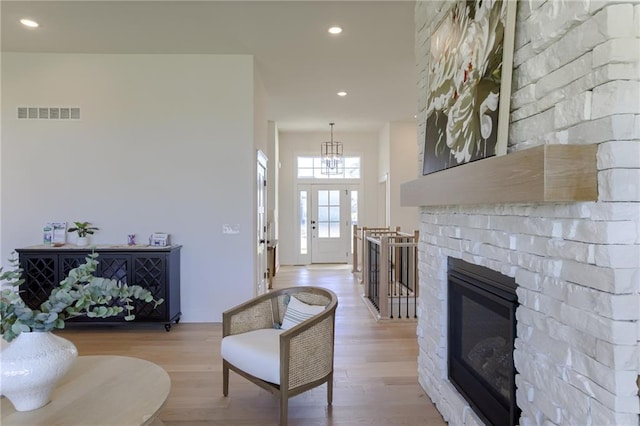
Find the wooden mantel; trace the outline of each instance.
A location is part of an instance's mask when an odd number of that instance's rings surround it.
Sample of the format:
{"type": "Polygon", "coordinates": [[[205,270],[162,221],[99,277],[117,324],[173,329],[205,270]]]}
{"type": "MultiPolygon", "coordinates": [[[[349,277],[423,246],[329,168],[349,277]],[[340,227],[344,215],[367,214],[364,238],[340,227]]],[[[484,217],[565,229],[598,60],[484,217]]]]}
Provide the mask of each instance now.
{"type": "Polygon", "coordinates": [[[497,157],[493,157],[462,165],[427,175],[401,185],[401,206],[412,206],[524,203],[592,201],[597,200],[597,182],[596,145],[545,145],[497,157]]]}

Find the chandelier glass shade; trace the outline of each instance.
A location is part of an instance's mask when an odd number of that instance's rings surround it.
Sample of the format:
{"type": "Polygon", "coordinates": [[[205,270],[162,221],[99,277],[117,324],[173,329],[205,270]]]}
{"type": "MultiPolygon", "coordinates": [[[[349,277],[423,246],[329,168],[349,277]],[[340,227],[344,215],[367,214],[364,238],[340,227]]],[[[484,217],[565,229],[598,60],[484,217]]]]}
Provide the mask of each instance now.
{"type": "Polygon", "coordinates": [[[335,123],[329,123],[331,127],[331,137],[330,141],[324,142],[321,145],[321,174],[328,175],[338,175],[344,173],[344,164],[343,143],[333,140],[333,127],[335,123]]]}

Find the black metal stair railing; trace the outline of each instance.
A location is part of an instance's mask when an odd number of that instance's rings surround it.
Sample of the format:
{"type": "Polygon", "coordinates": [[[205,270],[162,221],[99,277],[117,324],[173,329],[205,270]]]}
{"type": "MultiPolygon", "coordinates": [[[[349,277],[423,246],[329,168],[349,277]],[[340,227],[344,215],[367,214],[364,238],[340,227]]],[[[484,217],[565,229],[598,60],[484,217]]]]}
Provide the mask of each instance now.
{"type": "Polygon", "coordinates": [[[389,227],[367,227],[365,226],[361,227],[354,223],[352,230],[352,272],[357,275],[359,281],[362,282],[364,273],[363,272],[364,259],[366,255],[365,251],[367,246],[367,242],[366,240],[367,236],[379,236],[388,234],[392,234],[400,232],[400,227],[396,227],[393,229],[389,227]]]}
{"type": "Polygon", "coordinates": [[[413,237],[394,236],[395,242],[389,248],[389,283],[390,303],[390,318],[402,318],[404,313],[404,318],[417,318],[416,277],[416,256],[415,258],[416,245],[413,241],[413,237]]]}
{"type": "Polygon", "coordinates": [[[405,234],[397,231],[381,232],[381,235],[366,235],[366,248],[363,261],[364,269],[363,279],[365,287],[365,297],[378,313],[378,317],[382,319],[403,318],[417,318],[417,295],[418,291],[417,278],[417,251],[418,231],[411,234],[405,234]]]}
{"type": "Polygon", "coordinates": [[[369,299],[378,312],[380,311],[380,295],[379,272],[379,264],[380,246],[373,243],[367,243],[368,251],[368,259],[370,260],[367,264],[367,275],[368,279],[366,284],[368,289],[367,293],[369,299]]]}

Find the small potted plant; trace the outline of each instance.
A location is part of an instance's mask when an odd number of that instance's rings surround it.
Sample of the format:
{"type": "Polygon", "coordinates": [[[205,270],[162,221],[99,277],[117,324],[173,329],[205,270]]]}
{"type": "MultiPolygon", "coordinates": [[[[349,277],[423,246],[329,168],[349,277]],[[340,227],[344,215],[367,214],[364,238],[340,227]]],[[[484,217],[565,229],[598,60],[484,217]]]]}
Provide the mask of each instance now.
{"type": "Polygon", "coordinates": [[[66,320],[81,316],[103,318],[125,314],[124,318],[127,322],[135,318],[131,302],[139,300],[153,304],[157,307],[163,300],[156,300],[149,290],[139,286],[123,284],[117,280],[94,276],[98,263],[98,253],[91,253],[86,258],[85,263],[71,270],[66,278],[52,290],[47,299],[36,309],[27,306],[20,296],[19,287],[24,281],[16,257],[10,259],[12,269],[3,272],[0,267],[0,331],[4,340],[11,343],[2,349],[2,362],[0,366],[1,393],[10,400],[18,411],[30,411],[46,404],[56,383],[71,367],[77,356],[77,350],[71,341],[52,334],[51,330],[64,328],[66,320]]]}
{"type": "Polygon", "coordinates": [[[67,230],[70,232],[77,232],[77,236],[76,243],[77,246],[83,247],[88,245],[88,235],[93,235],[95,231],[99,230],[99,228],[93,226],[88,222],[74,222],[74,226],[71,227],[67,230]]]}

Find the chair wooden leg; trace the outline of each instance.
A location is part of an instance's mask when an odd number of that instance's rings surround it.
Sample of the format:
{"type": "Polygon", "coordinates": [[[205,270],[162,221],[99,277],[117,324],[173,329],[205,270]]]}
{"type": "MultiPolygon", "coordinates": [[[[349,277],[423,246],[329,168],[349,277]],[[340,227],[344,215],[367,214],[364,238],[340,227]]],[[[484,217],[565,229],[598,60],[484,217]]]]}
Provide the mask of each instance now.
{"type": "Polygon", "coordinates": [[[333,373],[331,373],[328,379],[327,384],[327,399],[328,405],[332,405],[333,393],[333,373]]]}
{"type": "Polygon", "coordinates": [[[229,368],[226,363],[226,361],[223,361],[223,396],[228,396],[229,384],[229,368]]]}
{"type": "Polygon", "coordinates": [[[280,410],[280,426],[287,426],[288,420],[288,395],[281,395],[280,401],[281,405],[280,410]]]}

